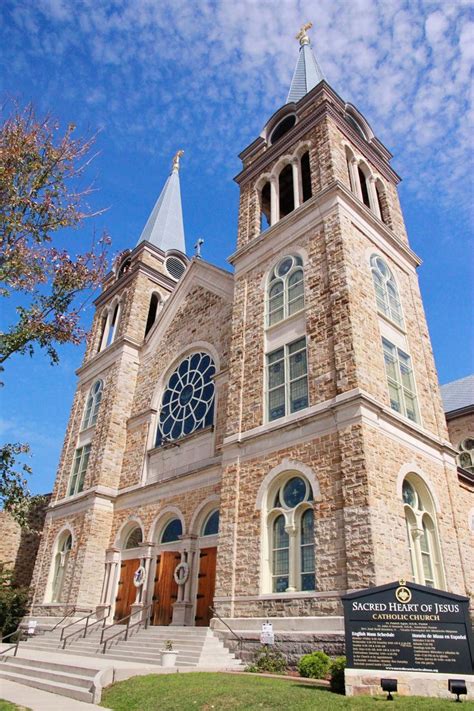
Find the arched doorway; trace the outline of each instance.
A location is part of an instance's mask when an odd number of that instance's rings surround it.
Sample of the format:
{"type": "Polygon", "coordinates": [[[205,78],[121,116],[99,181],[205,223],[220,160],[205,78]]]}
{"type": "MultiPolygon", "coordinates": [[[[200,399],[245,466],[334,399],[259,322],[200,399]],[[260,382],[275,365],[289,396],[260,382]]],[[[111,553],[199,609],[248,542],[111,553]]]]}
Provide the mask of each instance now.
{"type": "Polygon", "coordinates": [[[173,606],[177,599],[178,593],[178,586],[174,578],[174,570],[181,560],[180,550],[181,546],[180,537],[184,531],[180,518],[175,517],[168,520],[160,532],[158,539],[159,551],[157,555],[152,600],[153,604],[151,620],[153,625],[168,625],[172,622],[173,606]]]}
{"type": "Polygon", "coordinates": [[[114,622],[119,622],[131,613],[131,606],[135,601],[137,593],[137,589],[134,584],[134,577],[135,573],[141,564],[141,559],[139,555],[139,549],[143,541],[143,533],[140,525],[134,522],[127,526],[122,535],[122,550],[120,568],[120,575],[115,602],[114,622]]]}
{"type": "Polygon", "coordinates": [[[51,591],[51,602],[56,603],[63,602],[63,593],[68,561],[72,547],[72,535],[69,530],[65,530],[60,536],[57,543],[57,551],[54,558],[54,570],[51,591]]]}
{"type": "Polygon", "coordinates": [[[219,511],[217,508],[211,510],[204,519],[199,532],[199,568],[196,598],[195,617],[195,626],[208,626],[213,615],[210,608],[213,604],[214,599],[217,555],[217,539],[219,527],[219,511]]]}

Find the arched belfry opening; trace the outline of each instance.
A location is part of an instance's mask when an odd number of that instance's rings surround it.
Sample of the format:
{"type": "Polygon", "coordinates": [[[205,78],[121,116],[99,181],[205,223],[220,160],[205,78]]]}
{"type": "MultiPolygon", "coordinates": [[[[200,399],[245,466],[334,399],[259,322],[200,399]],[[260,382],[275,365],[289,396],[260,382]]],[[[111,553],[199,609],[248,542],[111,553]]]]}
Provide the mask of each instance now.
{"type": "Polygon", "coordinates": [[[291,164],[287,164],[281,171],[279,177],[279,203],[280,219],[284,217],[294,210],[295,206],[294,199],[293,170],[291,164]]]}
{"type": "Polygon", "coordinates": [[[267,181],[262,188],[260,192],[260,230],[262,231],[268,228],[271,224],[271,189],[270,182],[267,181]]]}

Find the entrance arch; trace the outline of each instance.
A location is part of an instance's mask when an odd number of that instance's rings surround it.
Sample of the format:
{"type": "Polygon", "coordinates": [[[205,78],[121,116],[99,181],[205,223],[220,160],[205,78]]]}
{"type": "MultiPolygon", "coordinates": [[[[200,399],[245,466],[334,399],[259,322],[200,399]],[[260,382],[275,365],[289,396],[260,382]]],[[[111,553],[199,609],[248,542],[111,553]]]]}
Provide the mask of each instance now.
{"type": "Polygon", "coordinates": [[[143,541],[143,530],[140,524],[136,521],[132,520],[122,529],[119,539],[119,544],[121,549],[120,572],[115,603],[114,621],[117,622],[131,614],[132,606],[136,601],[138,588],[134,585],[134,576],[141,564],[141,548],[143,541]]]}
{"type": "Polygon", "coordinates": [[[155,530],[158,549],[156,560],[152,599],[153,605],[151,619],[153,625],[168,625],[172,622],[173,614],[173,607],[178,597],[178,585],[173,577],[177,565],[181,562],[181,552],[182,546],[181,539],[184,529],[181,516],[171,511],[166,516],[161,518],[160,525],[155,525],[155,530]]]}
{"type": "Polygon", "coordinates": [[[213,615],[210,609],[214,602],[219,522],[219,514],[218,501],[211,501],[203,510],[197,519],[198,523],[197,535],[198,539],[199,562],[197,578],[195,614],[195,626],[208,626],[213,615]]]}

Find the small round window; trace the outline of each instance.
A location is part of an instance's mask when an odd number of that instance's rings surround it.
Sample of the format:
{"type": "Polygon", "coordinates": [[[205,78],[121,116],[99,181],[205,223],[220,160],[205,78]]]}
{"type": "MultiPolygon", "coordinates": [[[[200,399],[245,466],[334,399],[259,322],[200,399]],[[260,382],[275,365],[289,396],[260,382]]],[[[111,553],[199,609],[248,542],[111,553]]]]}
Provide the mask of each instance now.
{"type": "Polygon", "coordinates": [[[301,476],[293,476],[281,485],[275,495],[273,507],[278,508],[292,509],[304,502],[308,502],[313,500],[311,489],[307,482],[301,476]]]}
{"type": "Polygon", "coordinates": [[[178,279],[182,276],[186,268],[186,264],[180,259],[173,256],[169,256],[165,262],[165,266],[168,272],[173,278],[178,279]]]}

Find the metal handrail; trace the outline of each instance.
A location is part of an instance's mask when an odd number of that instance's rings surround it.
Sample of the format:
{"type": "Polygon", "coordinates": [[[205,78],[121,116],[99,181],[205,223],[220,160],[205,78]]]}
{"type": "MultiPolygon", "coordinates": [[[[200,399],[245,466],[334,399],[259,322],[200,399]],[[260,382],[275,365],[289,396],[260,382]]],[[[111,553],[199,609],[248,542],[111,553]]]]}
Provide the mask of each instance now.
{"type": "Polygon", "coordinates": [[[19,632],[19,636],[15,643],[6,649],[1,651],[0,652],[0,656],[2,656],[13,649],[15,650],[13,656],[16,656],[23,631],[22,627],[18,627],[17,629],[5,636],[0,639],[0,644],[2,644],[4,640],[8,639],[19,632]]]}
{"type": "MultiPolygon", "coordinates": [[[[87,615],[83,617],[73,621],[63,627],[61,633],[60,639],[62,642],[64,638],[64,634],[65,630],[74,625],[78,624],[83,621],[86,620],[95,614],[93,610],[92,612],[91,612],[87,615]]],[[[66,639],[73,634],[75,634],[75,632],[71,633],[71,634],[66,636],[66,639]]],[[[79,630],[75,631],[79,633],[79,630]]],[[[87,626],[87,621],[86,624],[87,626]]]]}
{"type": "Polygon", "coordinates": [[[87,636],[87,632],[93,627],[98,624],[102,624],[102,627],[105,627],[106,621],[110,613],[111,609],[111,605],[109,605],[105,608],[107,611],[103,618],[95,621],[91,624],[88,623],[93,614],[96,614],[93,612],[77,621],[76,622],[64,627],[60,638],[63,643],[62,648],[65,649],[67,640],[75,635],[83,636],[81,637],[85,638],[87,636]],[[86,623],[83,629],[76,630],[72,632],[65,636],[63,634],[66,627],[76,624],[85,619],[86,623]]]}
{"type": "MultiPolygon", "coordinates": [[[[58,627],[69,617],[70,617],[78,611],[85,611],[80,609],[80,607],[73,605],[75,606],[72,606],[70,611],[65,614],[61,620],[54,625],[55,626],[48,631],[52,632],[58,627]]],[[[67,605],[66,604],[65,608],[71,607],[67,605]]],[[[90,607],[85,609],[90,610],[90,607]]],[[[73,624],[75,623],[70,623],[73,624]]]]}
{"type": "Polygon", "coordinates": [[[212,606],[209,606],[209,609],[227,628],[238,641],[239,643],[239,648],[241,652],[243,641],[243,637],[240,636],[233,630],[232,629],[212,606]]]}
{"type": "Polygon", "coordinates": [[[102,631],[101,636],[100,643],[103,647],[102,653],[106,654],[107,644],[113,639],[124,633],[125,633],[125,641],[128,640],[129,631],[134,628],[143,624],[144,624],[146,630],[149,623],[150,615],[146,614],[145,619],[143,619],[143,613],[149,610],[154,605],[151,603],[138,610],[137,610],[122,618],[115,622],[115,625],[127,622],[125,629],[120,630],[104,640],[105,629],[102,631]],[[136,615],[140,615],[140,619],[132,625],[130,625],[130,619],[136,615]]]}

